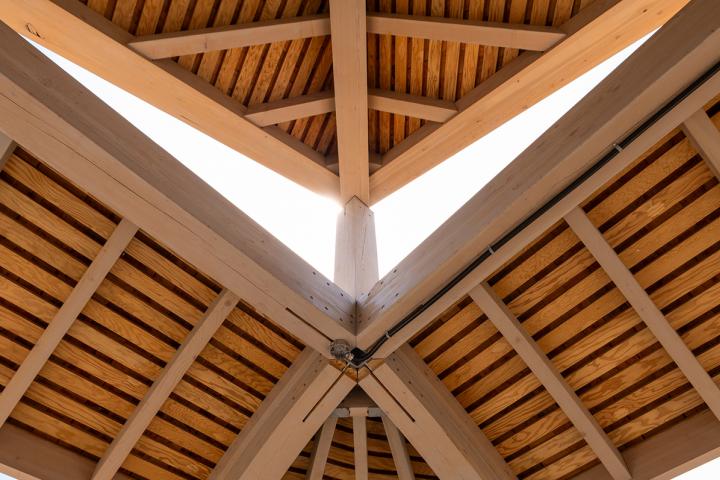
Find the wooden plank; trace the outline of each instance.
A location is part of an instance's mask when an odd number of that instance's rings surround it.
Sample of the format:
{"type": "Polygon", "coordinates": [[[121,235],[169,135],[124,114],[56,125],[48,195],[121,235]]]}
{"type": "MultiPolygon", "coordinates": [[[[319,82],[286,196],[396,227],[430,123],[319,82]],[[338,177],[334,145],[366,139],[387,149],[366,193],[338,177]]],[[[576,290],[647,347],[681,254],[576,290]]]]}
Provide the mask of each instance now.
{"type": "Polygon", "coordinates": [[[335,102],[333,92],[327,91],[322,91],[317,93],[284,99],[266,103],[257,104],[249,107],[244,117],[255,124],[262,127],[281,123],[331,112],[335,110],[335,102]]]}
{"type": "Polygon", "coordinates": [[[73,290],[34,346],[20,367],[0,395],[0,426],[4,424],[26,391],[77,318],[137,231],[137,227],[127,220],[123,219],[78,282],[73,290]]]}
{"type": "Polygon", "coordinates": [[[398,429],[387,416],[383,415],[382,420],[395,465],[397,474],[399,480],[415,480],[414,472],[404,437],[402,435],[398,429]]]}
{"type": "Polygon", "coordinates": [[[115,437],[99,462],[92,476],[92,480],[109,480],[113,478],[129,454],[169,396],[174,390],[189,368],[239,301],[239,297],[225,289],[208,308],[204,316],[188,335],[173,357],[156,380],[115,437]]]}
{"type": "Polygon", "coordinates": [[[0,131],[0,171],[2,171],[11,155],[12,155],[16,147],[15,142],[0,131]]]}
{"type": "Polygon", "coordinates": [[[367,86],[367,48],[357,48],[366,44],[365,0],[330,0],[330,11],[334,88],[335,94],[337,138],[339,157],[340,185],[340,203],[345,204],[354,196],[367,205],[370,199],[369,186],[368,113],[367,86]]]}
{"type": "Polygon", "coordinates": [[[409,346],[405,345],[387,358],[385,362],[359,381],[360,385],[400,430],[440,478],[457,479],[511,479],[516,478],[497,451],[444,385],[409,346]]]}
{"type": "MultiPolygon", "coordinates": [[[[370,297],[358,305],[358,346],[364,349],[419,305],[437,292],[484,250],[525,219],[537,208],[585,171],[638,124],[720,60],[720,33],[711,25],[704,31],[691,29],[695,35],[693,40],[686,36],[687,25],[703,24],[710,10],[720,8],[720,4],[700,1],[694,3],[662,28],[622,65],[476,195],[374,287],[370,297]],[[636,78],[637,71],[653,71],[652,75],[636,78]],[[689,41],[683,45],[677,38],[689,41]]],[[[457,301],[573,208],[695,111],[717,94],[719,77],[714,76],[671,115],[663,117],[592,177],[504,245],[423,313],[397,340],[393,338],[383,352],[391,351],[457,301]]]]}
{"type": "Polygon", "coordinates": [[[564,217],[567,222],[625,297],[650,330],[700,395],[713,413],[720,419],[720,390],[693,354],[635,278],[605,239],[588,218],[579,206],[564,217]]]}
{"type": "Polygon", "coordinates": [[[328,14],[320,14],[297,17],[285,18],[179,32],[163,33],[137,37],[126,45],[150,60],[154,60],[192,54],[231,49],[326,35],[330,35],[330,23],[328,14]]]}
{"type": "Polygon", "coordinates": [[[367,432],[367,421],[365,416],[352,416],[353,434],[354,459],[355,471],[355,480],[368,480],[368,447],[367,443],[368,439],[367,432]]]}
{"type": "Polygon", "coordinates": [[[603,0],[595,2],[560,28],[568,36],[550,50],[541,55],[529,52],[478,86],[458,102],[459,114],[429,135],[399,153],[388,152],[382,169],[371,176],[371,206],[390,194],[501,125],[524,110],[584,73],[594,66],[661,25],[686,4],[689,0],[643,0],[637,1],[603,0]]]}
{"type": "Polygon", "coordinates": [[[701,155],[718,179],[720,179],[720,133],[713,122],[703,110],[699,110],[683,122],[683,129],[693,146],[701,155]]]}
{"type": "Polygon", "coordinates": [[[218,463],[208,480],[228,478],[242,479],[281,478],[313,436],[355,384],[354,380],[340,372],[318,353],[305,349],[269,394],[218,463]]]}
{"type": "Polygon", "coordinates": [[[489,22],[451,18],[382,13],[368,13],[367,18],[367,32],[372,33],[444,41],[541,51],[548,50],[566,37],[566,33],[556,28],[494,22],[489,22]]]}
{"type": "Polygon", "coordinates": [[[515,350],[540,381],[574,425],[576,429],[582,433],[586,441],[614,479],[630,480],[631,476],[621,454],[610,440],[596,420],[584,405],[553,364],[490,285],[484,282],[470,292],[471,297],[495,325],[500,332],[511,344],[515,350]]]}
{"type": "Polygon", "coordinates": [[[345,206],[339,216],[336,229],[335,270],[334,282],[354,297],[358,298],[368,293],[379,277],[378,270],[377,247],[373,212],[355,196],[345,206]]]}
{"type": "Polygon", "coordinates": [[[351,339],[350,322],[354,307],[349,295],[326,279],[229,202],[46,59],[5,26],[0,33],[4,44],[15,46],[0,52],[0,81],[4,95],[0,97],[0,127],[46,164],[110,208],[137,225],[188,262],[250,303],[256,310],[293,334],[304,343],[328,354],[329,337],[351,339]]]}
{"type": "Polygon", "coordinates": [[[385,91],[378,89],[370,89],[368,92],[368,104],[369,108],[380,111],[409,116],[436,122],[445,122],[457,114],[457,109],[454,103],[450,101],[408,94],[392,91],[385,91]]]}
{"type": "Polygon", "coordinates": [[[307,480],[322,480],[337,422],[337,417],[331,415],[323,424],[321,429],[316,436],[315,443],[310,459],[306,477],[307,480]]]}
{"type": "Polygon", "coordinates": [[[28,35],[35,41],[164,111],[172,115],[269,168],[317,193],[337,197],[339,190],[338,178],[321,165],[322,156],[289,135],[282,135],[279,129],[264,131],[241,117],[245,110],[242,106],[205,81],[170,60],[155,62],[149,61],[126,46],[134,37],[78,1],[71,0],[24,0],[10,4],[0,12],[1,20],[22,35],[28,35]],[[34,36],[25,26],[29,24],[33,26],[34,36]]]}

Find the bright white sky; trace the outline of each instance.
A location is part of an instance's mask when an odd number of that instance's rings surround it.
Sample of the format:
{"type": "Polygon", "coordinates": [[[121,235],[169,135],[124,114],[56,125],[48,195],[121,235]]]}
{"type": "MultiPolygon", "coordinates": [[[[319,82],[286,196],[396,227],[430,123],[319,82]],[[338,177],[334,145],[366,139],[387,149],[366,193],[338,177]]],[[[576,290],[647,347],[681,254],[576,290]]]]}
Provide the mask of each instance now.
{"type": "MultiPolygon", "coordinates": [[[[333,278],[335,223],[341,205],[312,193],[85,70],[42,48],[45,54],[138,128],[298,254],[329,278],[333,278]]],[[[473,195],[643,43],[646,37],[545,99],[373,207],[375,213],[380,272],[381,276],[393,267],[473,195]]],[[[720,458],[679,477],[676,480],[696,480],[720,477],[720,458]]],[[[0,473],[0,480],[11,479],[0,473]]]]}

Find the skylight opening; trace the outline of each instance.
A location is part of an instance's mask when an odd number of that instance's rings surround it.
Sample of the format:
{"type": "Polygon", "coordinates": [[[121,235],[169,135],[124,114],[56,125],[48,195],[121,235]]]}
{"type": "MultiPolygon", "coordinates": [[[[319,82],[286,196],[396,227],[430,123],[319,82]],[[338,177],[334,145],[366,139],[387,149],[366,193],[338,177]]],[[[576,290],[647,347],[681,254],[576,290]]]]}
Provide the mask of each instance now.
{"type": "Polygon", "coordinates": [[[375,215],[379,270],[381,278],[395,266],[523,151],[538,138],[648,39],[652,32],[504,124],[376,204],[372,208],[375,215]]]}

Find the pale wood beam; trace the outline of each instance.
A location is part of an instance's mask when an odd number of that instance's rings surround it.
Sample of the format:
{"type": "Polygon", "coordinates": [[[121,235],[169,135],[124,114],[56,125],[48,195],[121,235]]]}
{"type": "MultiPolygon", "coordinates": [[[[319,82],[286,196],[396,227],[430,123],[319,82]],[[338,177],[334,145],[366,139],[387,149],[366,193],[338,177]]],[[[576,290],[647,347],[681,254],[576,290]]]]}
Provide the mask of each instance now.
{"type": "Polygon", "coordinates": [[[398,480],[415,480],[414,472],[411,461],[404,438],[398,429],[387,416],[382,415],[382,420],[396,469],[398,480]]]}
{"type": "Polygon", "coordinates": [[[470,292],[470,296],[510,344],[538,379],[582,436],[612,477],[616,480],[629,480],[631,475],[621,454],[599,424],[565,380],[552,362],[528,333],[512,312],[487,282],[484,282],[470,292]]]}
{"type": "Polygon", "coordinates": [[[0,131],[0,171],[3,169],[7,161],[13,153],[17,145],[16,145],[14,141],[5,135],[0,131]]]}
{"type": "Polygon", "coordinates": [[[19,0],[5,3],[0,11],[0,19],[16,31],[105,79],[278,173],[320,194],[338,198],[339,192],[339,178],[322,165],[323,155],[276,127],[268,131],[261,129],[242,117],[245,112],[243,105],[222,93],[212,85],[170,60],[150,61],[128,47],[135,37],[76,0],[19,0]]]}
{"type": "Polygon", "coordinates": [[[370,180],[371,199],[368,205],[372,205],[477,140],[579,76],[639,38],[659,27],[686,4],[690,0],[597,0],[559,28],[567,36],[551,49],[541,55],[534,52],[526,52],[473,90],[457,102],[459,113],[430,134],[398,152],[391,150],[385,154],[384,167],[373,174],[370,180]]]}
{"type": "Polygon", "coordinates": [[[571,228],[607,274],[635,311],[695,389],[712,412],[720,419],[720,389],[716,384],[678,334],[668,322],[662,313],[615,252],[612,247],[592,223],[581,208],[577,207],[564,217],[571,228]]]}
{"type": "Polygon", "coordinates": [[[471,480],[510,479],[516,478],[500,455],[463,408],[443,384],[409,345],[404,345],[389,357],[379,366],[359,381],[360,385],[399,429],[426,461],[436,475],[443,479],[454,480],[471,480]]]}
{"type": "Polygon", "coordinates": [[[47,165],[105,205],[133,223],[220,284],[231,290],[265,316],[329,358],[330,339],[353,340],[354,301],[349,295],[315,270],[241,211],[42,55],[5,25],[0,24],[0,64],[0,129],[47,165]]]}
{"type": "Polygon", "coordinates": [[[448,18],[382,13],[368,13],[367,18],[367,29],[369,33],[420,38],[432,40],[447,41],[529,50],[546,51],[566,37],[566,33],[556,28],[448,18]]]}
{"type": "Polygon", "coordinates": [[[330,23],[328,14],[313,15],[291,18],[276,19],[235,25],[169,33],[163,33],[138,37],[128,43],[129,47],[147,58],[154,60],[179,56],[286,41],[330,34],[330,23]]]}
{"type": "Polygon", "coordinates": [[[334,282],[355,298],[359,298],[367,294],[379,278],[374,216],[372,211],[356,197],[353,197],[345,206],[342,212],[340,212],[336,226],[335,272],[334,282]]]}
{"type": "Polygon", "coordinates": [[[271,391],[220,460],[208,480],[220,480],[230,478],[234,480],[278,479],[282,477],[313,436],[355,384],[353,379],[338,370],[319,354],[306,348],[271,391]]]}
{"type": "Polygon", "coordinates": [[[331,112],[335,110],[335,103],[333,91],[322,91],[316,93],[265,103],[254,105],[248,108],[245,117],[256,125],[263,127],[277,124],[293,120],[331,112]]]}
{"type": "Polygon", "coordinates": [[[0,427],[4,424],[14,409],[74,322],[139,229],[127,219],[123,219],[113,232],[48,325],[23,362],[0,394],[0,427]]]}
{"type": "Polygon", "coordinates": [[[325,468],[337,422],[337,417],[331,415],[324,423],[320,431],[316,436],[315,444],[310,458],[309,465],[306,476],[306,480],[322,480],[324,475],[325,468]]]}
{"type": "Polygon", "coordinates": [[[720,179],[720,132],[704,110],[700,109],[694,114],[683,122],[683,129],[693,146],[701,155],[718,179],[720,179]]]}
{"type": "MultiPolygon", "coordinates": [[[[373,287],[371,296],[358,304],[358,347],[365,349],[415,309],[437,293],[454,277],[500,239],[609,152],[641,123],[711,68],[720,58],[720,3],[706,0],[694,2],[657,32],[633,55],[620,66],[476,195],[373,287]],[[637,72],[653,72],[646,76],[637,72]]],[[[606,165],[499,248],[420,314],[377,353],[377,358],[383,358],[406,341],[549,228],[582,201],[715,96],[720,89],[720,76],[713,74],[631,142],[624,142],[623,149],[606,165]]]]}
{"type": "Polygon", "coordinates": [[[366,2],[362,0],[330,0],[330,13],[337,136],[339,159],[340,185],[340,197],[342,205],[346,203],[355,196],[367,206],[370,200],[369,183],[368,111],[367,86],[366,21],[365,16],[366,2]]]}
{"type": "Polygon", "coordinates": [[[208,308],[203,317],[194,327],[158,377],[134,410],[101,458],[92,476],[92,480],[112,480],[151,422],[190,367],[240,300],[235,294],[227,290],[223,290],[208,308]]]}
{"type": "Polygon", "coordinates": [[[368,457],[367,434],[367,421],[365,416],[352,416],[353,434],[354,459],[355,467],[355,480],[368,480],[368,457]]]}
{"type": "Polygon", "coordinates": [[[410,116],[435,122],[445,122],[457,114],[457,108],[454,102],[445,100],[419,96],[404,93],[389,91],[385,91],[378,89],[370,89],[368,93],[368,105],[370,109],[410,116]]]}

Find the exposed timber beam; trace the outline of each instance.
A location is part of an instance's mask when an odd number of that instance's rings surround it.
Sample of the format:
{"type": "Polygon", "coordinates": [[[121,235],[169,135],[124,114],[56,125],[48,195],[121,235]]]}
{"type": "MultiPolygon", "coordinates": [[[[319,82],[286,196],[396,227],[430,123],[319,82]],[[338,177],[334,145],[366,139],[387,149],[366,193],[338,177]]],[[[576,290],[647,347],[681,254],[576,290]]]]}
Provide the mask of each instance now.
{"type": "Polygon", "coordinates": [[[15,142],[0,131],[0,171],[4,168],[6,163],[9,158],[13,153],[16,147],[15,142]]]}
{"type": "Polygon", "coordinates": [[[163,33],[138,37],[128,43],[129,47],[147,58],[154,60],[179,56],[286,41],[330,34],[330,23],[328,14],[313,15],[291,18],[286,18],[180,32],[163,33]]]}
{"type": "Polygon", "coordinates": [[[331,112],[335,110],[335,103],[333,91],[322,91],[317,93],[260,104],[249,107],[244,117],[255,124],[262,127],[273,125],[293,120],[331,112]]]}
{"type": "Polygon", "coordinates": [[[109,480],[113,479],[131,451],[192,364],[240,300],[234,293],[224,290],[208,308],[203,317],[194,327],[184,340],[182,344],[164,368],[111,443],[98,463],[91,480],[109,480]]]}
{"type": "Polygon", "coordinates": [[[398,480],[415,480],[414,472],[404,437],[402,435],[398,429],[387,416],[383,415],[382,420],[397,472],[398,480]]]}
{"type": "Polygon", "coordinates": [[[526,52],[466,95],[456,103],[460,113],[422,138],[417,136],[409,146],[401,144],[384,155],[383,167],[371,176],[370,185],[372,205],[493,130],[641,37],[659,27],[690,0],[597,0],[559,28],[567,36],[546,53],[526,52]]]}
{"type": "Polygon", "coordinates": [[[720,419],[720,390],[713,380],[649,296],[615,252],[612,247],[594,225],[580,207],[576,207],[564,217],[566,221],[585,246],[646,325],[714,414],[720,419]]]}
{"type": "Polygon", "coordinates": [[[496,245],[491,254],[446,291],[399,333],[391,338],[376,355],[380,359],[392,352],[501,266],[639,156],[716,95],[720,88],[720,75],[712,75],[630,142],[623,142],[624,137],[712,67],[720,60],[720,4],[712,1],[695,1],[662,28],[637,51],[475,196],[374,287],[369,298],[362,300],[358,306],[358,347],[365,349],[420,305],[441,290],[456,275],[487,250],[487,246],[496,245]],[[496,242],[594,164],[602,156],[613,150],[616,143],[623,143],[623,150],[579,186],[537,217],[518,234],[507,238],[500,248],[496,242]]]}
{"type": "Polygon", "coordinates": [[[357,197],[353,197],[345,206],[343,210],[339,215],[336,227],[335,271],[334,282],[355,298],[366,295],[379,278],[375,226],[373,212],[361,201],[357,197]]]}
{"type": "Polygon", "coordinates": [[[368,206],[370,198],[369,187],[368,111],[367,88],[367,48],[357,48],[366,44],[366,4],[364,0],[330,0],[330,13],[332,48],[334,89],[335,93],[336,121],[340,179],[340,198],[343,205],[355,197],[368,206]]]}
{"type": "Polygon", "coordinates": [[[208,480],[219,480],[229,478],[236,480],[253,480],[261,478],[281,478],[313,436],[355,384],[354,380],[339,371],[320,355],[306,348],[271,391],[218,463],[208,480]]]}
{"type": "Polygon", "coordinates": [[[470,296],[515,350],[580,433],[614,480],[631,480],[631,475],[621,454],[599,424],[565,380],[552,362],[528,333],[507,306],[488,283],[484,282],[470,292],[470,296]]]}
{"type": "Polygon", "coordinates": [[[324,475],[325,468],[337,422],[337,417],[331,415],[323,424],[321,429],[316,436],[314,448],[310,458],[309,465],[306,476],[306,480],[322,480],[324,475]]]}
{"type": "Polygon", "coordinates": [[[435,122],[445,122],[457,114],[457,108],[454,102],[445,100],[419,96],[397,92],[389,91],[385,91],[378,89],[370,89],[368,96],[368,105],[370,109],[410,116],[435,122]]]}
{"type": "Polygon", "coordinates": [[[339,194],[339,178],[324,167],[322,155],[276,127],[261,129],[242,117],[246,110],[241,104],[171,60],[150,61],[128,47],[135,37],[76,0],[19,0],[4,4],[0,12],[0,19],[19,33],[44,46],[214,138],[280,174],[320,194],[335,197],[339,194]]]}
{"type": "Polygon", "coordinates": [[[720,132],[714,123],[708,116],[704,110],[700,109],[690,117],[683,124],[683,129],[693,146],[701,155],[718,179],[720,179],[720,132]]]}
{"type": "Polygon", "coordinates": [[[353,441],[355,476],[355,480],[368,480],[369,471],[368,470],[368,456],[367,433],[367,419],[363,416],[352,416],[353,434],[353,441]]]}
{"type": "Polygon", "coordinates": [[[443,384],[409,345],[405,345],[389,357],[379,366],[359,381],[360,385],[399,429],[427,462],[435,474],[443,479],[468,480],[512,479],[516,478],[495,448],[443,384]]]}
{"type": "Polygon", "coordinates": [[[0,394],[0,427],[4,424],[18,403],[48,360],[85,306],[134,236],[138,228],[127,219],[123,219],[113,232],[48,325],[23,362],[0,394]]]}
{"type": "Polygon", "coordinates": [[[367,18],[367,29],[369,33],[465,43],[529,50],[546,51],[565,38],[566,34],[562,31],[555,28],[447,18],[381,13],[368,13],[367,18]]]}
{"type": "Polygon", "coordinates": [[[320,274],[223,197],[182,165],[4,25],[0,24],[0,40],[6,48],[0,49],[0,129],[42,161],[166,246],[250,304],[259,312],[289,331],[304,343],[329,356],[329,338],[353,340],[352,321],[354,303],[350,296],[320,274]]]}

